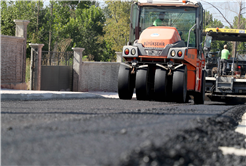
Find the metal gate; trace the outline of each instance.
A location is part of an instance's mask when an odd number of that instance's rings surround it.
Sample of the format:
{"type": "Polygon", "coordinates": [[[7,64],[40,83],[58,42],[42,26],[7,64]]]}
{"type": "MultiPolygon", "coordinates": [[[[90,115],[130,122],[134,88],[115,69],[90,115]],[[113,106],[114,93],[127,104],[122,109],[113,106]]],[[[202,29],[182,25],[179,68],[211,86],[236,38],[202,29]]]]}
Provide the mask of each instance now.
{"type": "Polygon", "coordinates": [[[72,91],[73,89],[72,84],[73,86],[73,76],[72,72],[73,62],[73,52],[53,52],[43,51],[42,53],[41,68],[41,90],[60,91],[72,91]]]}

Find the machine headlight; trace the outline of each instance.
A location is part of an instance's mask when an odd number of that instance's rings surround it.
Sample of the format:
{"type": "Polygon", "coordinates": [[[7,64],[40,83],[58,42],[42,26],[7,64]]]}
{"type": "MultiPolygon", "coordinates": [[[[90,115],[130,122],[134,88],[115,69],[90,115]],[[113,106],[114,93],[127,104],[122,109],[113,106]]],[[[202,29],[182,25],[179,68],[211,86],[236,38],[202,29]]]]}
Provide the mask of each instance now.
{"type": "Polygon", "coordinates": [[[131,54],[134,55],[136,54],[136,49],[134,48],[131,49],[131,54]]]}
{"type": "Polygon", "coordinates": [[[176,53],[175,50],[172,50],[171,52],[171,56],[174,57],[176,53]]]}

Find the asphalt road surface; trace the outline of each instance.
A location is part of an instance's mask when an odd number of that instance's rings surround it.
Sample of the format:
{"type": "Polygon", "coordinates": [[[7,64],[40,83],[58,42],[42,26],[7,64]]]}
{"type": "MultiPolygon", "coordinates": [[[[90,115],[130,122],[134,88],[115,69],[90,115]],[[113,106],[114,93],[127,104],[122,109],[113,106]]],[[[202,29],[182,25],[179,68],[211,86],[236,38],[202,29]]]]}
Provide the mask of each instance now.
{"type": "Polygon", "coordinates": [[[192,103],[180,104],[168,102],[140,101],[134,100],[104,99],[82,99],[80,100],[61,100],[39,101],[1,101],[1,113],[2,165],[44,165],[46,166],[55,165],[149,165],[153,166],[164,165],[246,165],[245,157],[232,155],[223,155],[218,146],[229,146],[246,148],[245,137],[233,131],[245,110],[246,106],[242,105],[223,105],[225,103],[205,102],[205,105],[195,105],[192,103]]]}

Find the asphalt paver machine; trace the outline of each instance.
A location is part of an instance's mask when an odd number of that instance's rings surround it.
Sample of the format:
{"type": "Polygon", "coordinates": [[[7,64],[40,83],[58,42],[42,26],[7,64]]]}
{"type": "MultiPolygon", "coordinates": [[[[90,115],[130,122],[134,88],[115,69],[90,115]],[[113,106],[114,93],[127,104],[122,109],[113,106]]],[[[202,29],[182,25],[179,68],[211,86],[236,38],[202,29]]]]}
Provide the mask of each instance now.
{"type": "Polygon", "coordinates": [[[205,65],[206,72],[206,76],[205,95],[214,101],[235,102],[245,102],[246,96],[246,50],[237,50],[235,56],[227,60],[226,74],[222,76],[220,61],[220,53],[222,49],[214,52],[209,52],[211,46],[211,42],[215,40],[224,41],[229,41],[246,42],[246,30],[242,29],[235,29],[213,28],[206,28],[204,35],[206,35],[205,49],[205,53],[208,57],[206,59],[206,67],[205,65]]]}
{"type": "Polygon", "coordinates": [[[202,41],[203,21],[203,8],[200,2],[193,1],[163,0],[148,0],[144,1],[132,3],[131,10],[130,37],[128,44],[124,46],[122,55],[125,62],[120,65],[118,76],[118,94],[120,99],[132,99],[133,93],[135,87],[136,96],[137,100],[146,100],[171,101],[184,103],[188,101],[189,96],[193,96],[195,104],[203,104],[205,96],[205,59],[203,53],[202,41]],[[158,19],[164,22],[162,26],[154,26],[153,22],[158,19]],[[160,13],[164,14],[164,18],[160,19],[160,13]]]}

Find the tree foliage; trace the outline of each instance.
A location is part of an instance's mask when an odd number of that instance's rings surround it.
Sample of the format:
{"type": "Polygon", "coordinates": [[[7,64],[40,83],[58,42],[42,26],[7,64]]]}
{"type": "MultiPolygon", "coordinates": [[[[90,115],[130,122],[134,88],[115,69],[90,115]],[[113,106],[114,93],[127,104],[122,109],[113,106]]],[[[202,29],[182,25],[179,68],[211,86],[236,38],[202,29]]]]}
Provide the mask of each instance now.
{"type": "Polygon", "coordinates": [[[73,47],[81,47],[85,48],[84,54],[89,55],[93,55],[96,61],[101,60],[102,52],[99,48],[103,45],[99,42],[99,37],[103,35],[103,28],[105,20],[102,10],[94,5],[93,4],[90,8],[86,9],[77,9],[75,13],[75,18],[70,18],[69,22],[64,27],[62,31],[63,34],[65,34],[64,38],[65,37],[73,39],[72,44],[73,47]]]}
{"type": "Polygon", "coordinates": [[[104,10],[107,17],[104,29],[105,34],[104,37],[108,44],[112,45],[112,49],[116,51],[122,51],[123,45],[126,45],[129,40],[129,36],[130,26],[129,28],[130,20],[130,12],[131,2],[125,1],[106,1],[105,3],[109,6],[104,10]]]}
{"type": "MultiPolygon", "coordinates": [[[[219,20],[215,18],[213,18],[213,16],[209,11],[205,11],[205,28],[222,28],[224,27],[223,23],[219,20]]],[[[232,49],[232,44],[230,42],[224,41],[213,41],[211,47],[212,47],[211,50],[213,52],[220,50],[222,50],[224,45],[228,45],[228,50],[231,51],[232,49]]]]}
{"type": "MultiPolygon", "coordinates": [[[[36,34],[35,36],[37,25],[38,5],[41,9],[43,7],[43,3],[44,2],[40,1],[39,6],[37,1],[1,1],[1,34],[5,35],[14,36],[15,34],[15,30],[16,24],[15,26],[14,20],[29,20],[30,22],[27,27],[27,42],[30,43],[30,42],[35,43],[39,42],[38,37],[36,34]]],[[[30,55],[30,48],[28,44],[27,46],[27,57],[31,56],[30,55]]],[[[40,12],[40,17],[45,14],[42,12],[40,12]]]]}
{"type": "MultiPolygon", "coordinates": [[[[72,47],[79,47],[86,48],[82,55],[94,57],[94,60],[101,61],[99,60],[108,61],[114,60],[115,53],[112,48],[112,44],[104,39],[103,35],[106,33],[103,30],[106,21],[103,10],[101,9],[96,1],[67,1],[51,0],[49,6],[44,6],[42,1],[24,1],[18,0],[16,1],[1,1],[1,34],[13,36],[15,35],[15,26],[14,19],[25,20],[29,20],[28,28],[27,41],[29,43],[40,43],[44,44],[43,50],[48,51],[50,48],[50,51],[72,51],[72,47]]],[[[30,49],[27,43],[27,55],[30,56],[30,49]]]]}
{"type": "MultiPolygon", "coordinates": [[[[28,34],[28,39],[30,39],[32,38],[32,34],[35,33],[36,28],[37,16],[37,10],[38,6],[37,1],[1,1],[1,34],[13,36],[15,35],[15,25],[14,20],[29,20],[30,22],[28,25],[27,36],[28,34]]],[[[42,1],[40,4],[41,8],[43,5],[42,1]]]]}
{"type": "Polygon", "coordinates": [[[224,26],[221,21],[215,18],[213,18],[213,16],[209,11],[205,11],[205,28],[218,28],[216,27],[221,28],[225,27],[224,26]]]}
{"type": "MultiPolygon", "coordinates": [[[[246,17],[245,19],[242,15],[239,21],[238,17],[239,18],[237,15],[236,17],[234,17],[233,25],[236,27],[239,25],[238,29],[239,28],[240,29],[244,29],[246,32],[246,17]]],[[[237,50],[240,51],[240,52],[238,53],[246,54],[246,48],[246,42],[239,42],[237,46],[237,50]],[[245,50],[245,51],[241,51],[239,50],[245,50]]]]}

